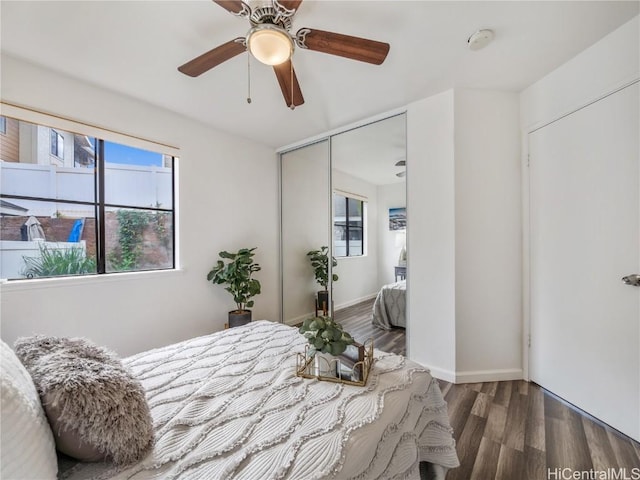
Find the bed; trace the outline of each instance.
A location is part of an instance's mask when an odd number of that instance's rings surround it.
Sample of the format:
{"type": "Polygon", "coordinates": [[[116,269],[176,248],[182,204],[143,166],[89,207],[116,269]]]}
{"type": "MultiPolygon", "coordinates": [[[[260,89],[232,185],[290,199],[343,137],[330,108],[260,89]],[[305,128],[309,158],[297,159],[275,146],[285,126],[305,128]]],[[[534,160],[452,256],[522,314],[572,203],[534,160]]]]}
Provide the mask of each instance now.
{"type": "Polygon", "coordinates": [[[401,327],[406,328],[406,280],[401,281],[383,286],[378,293],[374,303],[372,317],[372,324],[380,329],[390,330],[394,327],[401,327]]]}
{"type": "Polygon", "coordinates": [[[306,341],[295,328],[268,321],[257,321],[246,325],[145,352],[124,359],[124,363],[144,387],[155,430],[155,447],[139,462],[126,467],[115,467],[111,464],[61,462],[58,477],[64,479],[261,479],[364,479],[385,478],[420,479],[420,461],[429,462],[437,478],[443,478],[446,470],[459,465],[445,404],[437,383],[425,368],[401,356],[375,351],[375,361],[366,388],[300,378],[295,375],[295,352],[303,351],[306,341]]]}

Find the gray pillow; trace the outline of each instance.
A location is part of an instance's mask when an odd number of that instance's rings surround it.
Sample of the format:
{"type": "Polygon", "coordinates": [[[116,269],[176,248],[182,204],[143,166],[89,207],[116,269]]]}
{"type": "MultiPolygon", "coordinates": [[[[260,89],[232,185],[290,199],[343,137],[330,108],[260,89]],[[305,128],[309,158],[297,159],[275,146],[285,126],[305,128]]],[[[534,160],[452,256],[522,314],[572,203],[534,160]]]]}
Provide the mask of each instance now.
{"type": "Polygon", "coordinates": [[[140,461],[154,444],[153,425],[143,387],[124,366],[115,354],[82,338],[61,338],[38,335],[17,339],[13,349],[33,378],[55,438],[57,450],[81,461],[111,461],[118,465],[126,465],[140,461]]]}

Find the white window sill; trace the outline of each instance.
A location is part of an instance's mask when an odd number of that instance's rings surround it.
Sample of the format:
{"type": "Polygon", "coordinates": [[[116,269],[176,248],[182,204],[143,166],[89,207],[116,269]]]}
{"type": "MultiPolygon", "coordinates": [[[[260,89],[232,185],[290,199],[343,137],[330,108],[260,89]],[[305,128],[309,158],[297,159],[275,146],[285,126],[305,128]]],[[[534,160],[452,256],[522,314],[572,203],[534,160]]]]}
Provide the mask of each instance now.
{"type": "Polygon", "coordinates": [[[356,256],[340,257],[335,257],[337,261],[348,260],[363,259],[367,258],[367,257],[366,253],[365,255],[356,256]]]}
{"type": "Polygon", "coordinates": [[[114,282],[122,282],[143,280],[144,278],[170,277],[184,274],[185,269],[173,269],[169,270],[159,270],[136,272],[129,272],[79,276],[35,279],[13,280],[0,280],[0,290],[3,292],[8,292],[28,290],[36,290],[46,288],[64,288],[82,285],[100,284],[114,282]]]}

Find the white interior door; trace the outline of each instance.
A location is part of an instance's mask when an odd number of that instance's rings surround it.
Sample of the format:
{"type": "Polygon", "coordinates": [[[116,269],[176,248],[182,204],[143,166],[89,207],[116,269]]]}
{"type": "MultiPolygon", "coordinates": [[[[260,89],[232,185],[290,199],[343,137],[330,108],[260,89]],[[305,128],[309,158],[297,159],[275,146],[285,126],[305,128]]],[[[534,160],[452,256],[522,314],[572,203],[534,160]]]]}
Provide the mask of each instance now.
{"type": "Polygon", "coordinates": [[[636,83],[529,134],[530,173],[531,297],[531,327],[530,376],[533,381],[635,439],[640,441],[640,288],[626,285],[620,280],[623,276],[640,273],[640,250],[639,87],[636,83]]]}

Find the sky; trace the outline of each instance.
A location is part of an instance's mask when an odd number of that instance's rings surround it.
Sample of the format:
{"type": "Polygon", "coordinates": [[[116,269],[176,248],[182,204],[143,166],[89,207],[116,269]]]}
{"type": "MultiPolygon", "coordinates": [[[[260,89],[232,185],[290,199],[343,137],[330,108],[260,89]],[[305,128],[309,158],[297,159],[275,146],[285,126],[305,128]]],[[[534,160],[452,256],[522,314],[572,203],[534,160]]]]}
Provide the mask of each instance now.
{"type": "Polygon", "coordinates": [[[105,160],[108,163],[115,163],[132,165],[159,166],[163,166],[163,156],[161,154],[106,141],[104,142],[105,160]]]}

